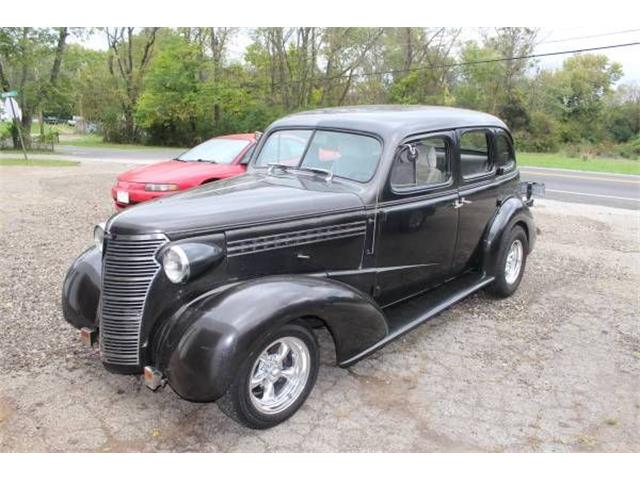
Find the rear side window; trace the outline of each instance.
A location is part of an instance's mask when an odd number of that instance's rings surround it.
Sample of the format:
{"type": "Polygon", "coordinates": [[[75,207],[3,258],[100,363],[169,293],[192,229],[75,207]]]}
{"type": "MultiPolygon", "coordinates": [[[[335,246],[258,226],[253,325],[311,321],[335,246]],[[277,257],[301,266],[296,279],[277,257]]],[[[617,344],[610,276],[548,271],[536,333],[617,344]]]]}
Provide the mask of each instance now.
{"type": "Polygon", "coordinates": [[[515,166],[515,157],[512,145],[507,135],[503,133],[499,133],[496,137],[496,161],[498,167],[503,167],[507,171],[513,169],[515,166]]]}
{"type": "Polygon", "coordinates": [[[468,131],[463,133],[460,139],[460,157],[462,174],[465,179],[471,177],[489,173],[493,168],[489,153],[489,139],[488,132],[484,131],[468,131]]]}
{"type": "Polygon", "coordinates": [[[396,156],[391,173],[391,184],[394,189],[425,187],[442,184],[448,182],[451,176],[448,151],[448,143],[444,137],[429,137],[403,145],[396,156]]]}

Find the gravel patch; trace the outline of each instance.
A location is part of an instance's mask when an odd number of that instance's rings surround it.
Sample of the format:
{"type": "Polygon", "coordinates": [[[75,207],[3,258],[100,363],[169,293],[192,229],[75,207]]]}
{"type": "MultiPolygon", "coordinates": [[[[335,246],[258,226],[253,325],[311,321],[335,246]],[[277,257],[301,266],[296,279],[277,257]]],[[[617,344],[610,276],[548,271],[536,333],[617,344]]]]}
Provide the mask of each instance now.
{"type": "Polygon", "coordinates": [[[128,168],[124,164],[94,164],[64,168],[0,167],[3,196],[0,236],[0,451],[640,451],[640,214],[634,211],[543,201],[533,211],[542,232],[519,291],[509,299],[497,301],[481,291],[349,369],[335,368],[331,339],[321,334],[323,363],[315,390],[302,408],[289,422],[267,432],[248,431],[228,419],[213,405],[186,403],[168,388],[153,394],[137,378],[109,374],[101,367],[96,351],[80,347],[76,331],[63,321],[60,309],[60,291],[64,273],[74,258],[91,243],[92,226],[112,214],[109,188],[118,172],[128,168]]]}

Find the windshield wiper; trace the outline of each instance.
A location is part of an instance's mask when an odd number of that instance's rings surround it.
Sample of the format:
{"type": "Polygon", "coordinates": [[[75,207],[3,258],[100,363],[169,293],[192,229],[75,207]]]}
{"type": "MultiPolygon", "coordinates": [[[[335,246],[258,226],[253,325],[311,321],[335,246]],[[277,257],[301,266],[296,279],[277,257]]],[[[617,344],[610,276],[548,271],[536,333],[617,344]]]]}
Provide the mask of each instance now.
{"type": "Polygon", "coordinates": [[[299,167],[296,167],[295,170],[309,171],[314,173],[321,174],[325,176],[327,182],[331,181],[333,177],[333,171],[326,169],[316,167],[312,167],[303,166],[299,167]]]}
{"type": "Polygon", "coordinates": [[[283,171],[305,171],[324,175],[327,182],[331,181],[333,177],[333,173],[331,170],[314,167],[300,166],[292,166],[276,163],[269,163],[267,174],[272,175],[277,168],[283,171]]]}
{"type": "Polygon", "coordinates": [[[275,172],[276,169],[279,169],[283,171],[286,171],[292,167],[283,164],[272,162],[267,164],[267,172],[270,176],[271,175],[275,172]]]}

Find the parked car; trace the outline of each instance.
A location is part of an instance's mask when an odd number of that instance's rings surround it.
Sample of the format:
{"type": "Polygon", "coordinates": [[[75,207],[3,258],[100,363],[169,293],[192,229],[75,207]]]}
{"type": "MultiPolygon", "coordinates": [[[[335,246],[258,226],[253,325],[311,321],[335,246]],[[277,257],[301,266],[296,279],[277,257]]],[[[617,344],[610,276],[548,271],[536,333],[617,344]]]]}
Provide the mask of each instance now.
{"type": "Polygon", "coordinates": [[[175,159],[132,169],[119,175],[116,183],[112,188],[112,197],[118,209],[187,189],[213,181],[226,178],[244,173],[256,140],[256,133],[221,136],[213,138],[181,154],[175,159]]]}
{"type": "Polygon", "coordinates": [[[327,327],[334,341],[338,366],[349,367],[474,292],[486,288],[499,297],[511,296],[518,287],[537,236],[530,208],[538,184],[520,184],[511,134],[503,122],[494,116],[472,111],[438,107],[362,107],[321,110],[291,115],[273,123],[260,141],[247,173],[121,212],[94,229],[95,245],[75,260],[63,283],[63,305],[65,320],[81,330],[81,337],[87,344],[99,343],[101,359],[108,371],[140,375],[152,390],[168,383],[183,399],[201,402],[216,401],[228,416],[252,428],[269,428],[287,419],[303,404],[315,383],[319,365],[318,345],[313,329],[327,327]]]}

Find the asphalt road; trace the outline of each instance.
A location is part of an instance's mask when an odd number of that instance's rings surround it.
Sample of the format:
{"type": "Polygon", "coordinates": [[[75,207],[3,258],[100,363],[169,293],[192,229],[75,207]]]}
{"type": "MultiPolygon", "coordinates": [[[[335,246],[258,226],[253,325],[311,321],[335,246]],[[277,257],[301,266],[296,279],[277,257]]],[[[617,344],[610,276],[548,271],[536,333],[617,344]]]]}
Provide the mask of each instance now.
{"type": "Polygon", "coordinates": [[[608,174],[601,173],[531,167],[521,167],[521,177],[523,181],[534,181],[544,183],[546,187],[546,198],[566,202],[591,204],[636,210],[640,209],[640,177],[632,175],[608,174]]]}
{"type": "MultiPolygon", "coordinates": [[[[522,181],[534,181],[544,183],[546,187],[546,198],[566,202],[597,205],[635,210],[640,210],[640,176],[612,174],[532,167],[521,167],[522,181]]],[[[107,161],[113,163],[142,165],[174,158],[184,150],[171,148],[150,150],[136,149],[121,149],[86,147],[79,147],[67,145],[58,145],[56,149],[56,157],[66,159],[90,162],[98,162],[107,161]]]]}
{"type": "Polygon", "coordinates": [[[112,148],[90,147],[83,147],[68,145],[59,145],[55,147],[56,157],[62,156],[72,158],[78,160],[96,160],[115,161],[118,163],[136,163],[145,164],[172,159],[187,149],[182,148],[152,149],[126,149],[112,148]]]}

